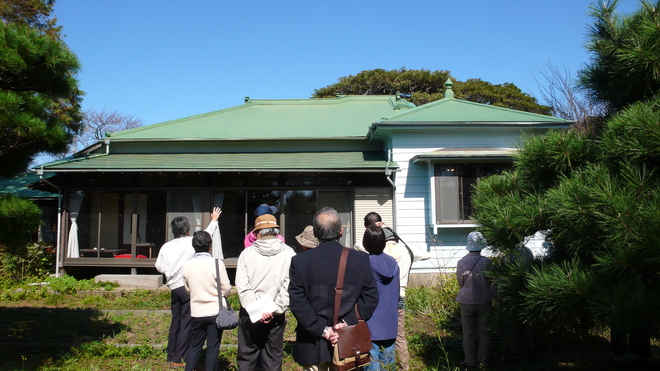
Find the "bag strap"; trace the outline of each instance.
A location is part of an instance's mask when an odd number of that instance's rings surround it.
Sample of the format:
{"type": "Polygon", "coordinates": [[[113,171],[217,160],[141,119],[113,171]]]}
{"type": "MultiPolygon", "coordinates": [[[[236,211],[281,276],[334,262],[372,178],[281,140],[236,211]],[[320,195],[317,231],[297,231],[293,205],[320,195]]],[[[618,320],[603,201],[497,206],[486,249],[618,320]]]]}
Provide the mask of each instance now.
{"type": "Polygon", "coordinates": [[[348,254],[348,248],[342,248],[342,253],[340,259],[336,286],[335,289],[335,295],[333,317],[333,325],[338,324],[338,316],[340,308],[341,299],[343,291],[343,287],[346,265],[348,254]]]}
{"type": "Polygon", "coordinates": [[[463,282],[466,282],[468,277],[469,277],[476,266],[480,260],[483,256],[480,256],[479,259],[478,259],[470,270],[468,274],[464,279],[463,282]]]}
{"type": "Polygon", "coordinates": [[[411,264],[409,270],[410,273],[412,266],[413,261],[414,263],[414,254],[412,250],[405,241],[402,240],[400,236],[396,233],[396,231],[391,228],[387,226],[383,227],[383,229],[386,228],[391,231],[394,237],[405,246],[407,250],[411,260],[411,264]]]}
{"type": "Polygon", "coordinates": [[[216,278],[218,297],[219,308],[223,308],[222,301],[221,288],[219,270],[219,260],[217,259],[213,259],[215,260],[216,278]]]}

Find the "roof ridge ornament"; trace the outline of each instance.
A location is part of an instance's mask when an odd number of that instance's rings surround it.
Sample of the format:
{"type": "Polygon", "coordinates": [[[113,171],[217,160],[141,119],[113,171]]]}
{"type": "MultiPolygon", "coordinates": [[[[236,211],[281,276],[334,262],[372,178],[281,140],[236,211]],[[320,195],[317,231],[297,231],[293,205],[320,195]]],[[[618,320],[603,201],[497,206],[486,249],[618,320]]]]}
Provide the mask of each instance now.
{"type": "Polygon", "coordinates": [[[451,78],[448,78],[445,83],[445,87],[444,98],[447,99],[452,99],[454,98],[453,85],[451,78]]]}

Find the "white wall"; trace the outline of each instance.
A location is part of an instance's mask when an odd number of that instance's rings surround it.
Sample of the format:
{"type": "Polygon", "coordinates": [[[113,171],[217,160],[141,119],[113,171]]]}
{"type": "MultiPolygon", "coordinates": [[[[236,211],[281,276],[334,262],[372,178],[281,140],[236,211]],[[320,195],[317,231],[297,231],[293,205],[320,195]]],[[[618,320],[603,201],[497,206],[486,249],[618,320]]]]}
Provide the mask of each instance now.
{"type": "Polygon", "coordinates": [[[413,273],[431,273],[452,271],[456,266],[457,261],[467,253],[465,249],[465,237],[474,229],[467,227],[440,228],[434,235],[431,217],[431,173],[427,162],[420,161],[414,164],[410,161],[414,156],[442,148],[455,147],[516,147],[521,133],[516,130],[485,130],[479,131],[454,129],[446,132],[436,131],[397,131],[392,134],[393,159],[400,167],[400,172],[397,172],[395,181],[396,187],[394,199],[396,231],[411,248],[425,249],[431,253],[431,260],[413,263],[413,273]]]}

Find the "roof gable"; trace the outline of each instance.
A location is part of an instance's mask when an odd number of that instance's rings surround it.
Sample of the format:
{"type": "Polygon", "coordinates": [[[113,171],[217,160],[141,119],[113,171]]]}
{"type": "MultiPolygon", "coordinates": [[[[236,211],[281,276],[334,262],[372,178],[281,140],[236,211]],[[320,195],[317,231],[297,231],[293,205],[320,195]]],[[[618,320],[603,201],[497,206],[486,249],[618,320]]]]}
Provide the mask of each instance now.
{"type": "Polygon", "coordinates": [[[365,138],[369,127],[378,118],[390,115],[402,109],[409,109],[415,106],[394,96],[339,96],[335,98],[276,100],[251,100],[247,97],[245,104],[213,112],[141,127],[111,134],[110,141],[171,140],[270,140],[318,138],[365,138]]]}
{"type": "Polygon", "coordinates": [[[468,101],[449,98],[444,98],[421,106],[385,117],[380,122],[386,123],[391,122],[427,123],[434,122],[472,123],[477,122],[500,123],[529,123],[533,122],[546,123],[570,123],[569,121],[560,118],[488,105],[468,101]]]}

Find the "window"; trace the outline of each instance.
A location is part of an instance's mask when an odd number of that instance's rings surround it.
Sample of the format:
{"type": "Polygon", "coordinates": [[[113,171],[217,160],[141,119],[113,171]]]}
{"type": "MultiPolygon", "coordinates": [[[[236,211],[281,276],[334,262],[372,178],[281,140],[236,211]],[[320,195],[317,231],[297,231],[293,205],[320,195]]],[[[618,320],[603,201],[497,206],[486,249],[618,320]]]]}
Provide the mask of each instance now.
{"type": "Polygon", "coordinates": [[[473,211],[473,207],[471,202],[473,187],[484,177],[495,174],[499,174],[503,171],[511,168],[511,164],[505,163],[470,164],[448,163],[439,163],[434,165],[435,207],[435,224],[456,223],[464,223],[469,222],[469,218],[473,211]]]}

